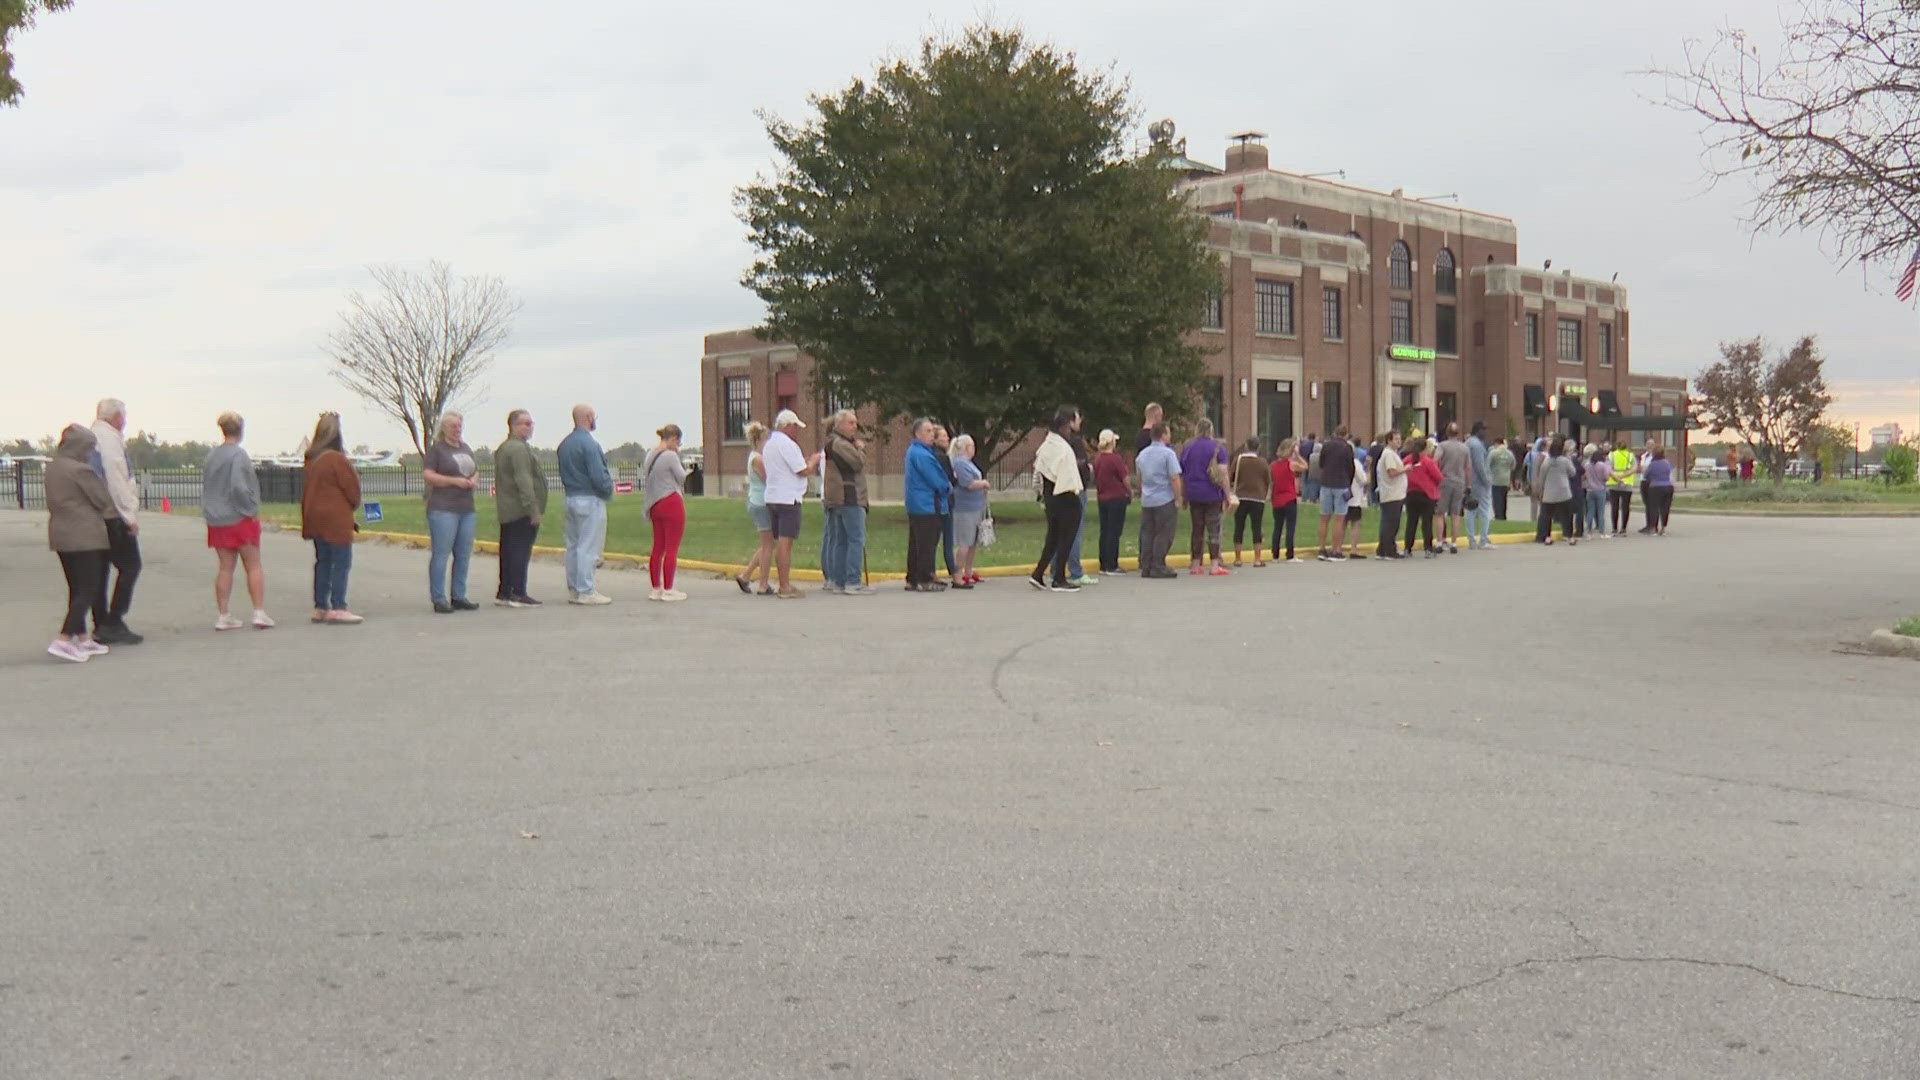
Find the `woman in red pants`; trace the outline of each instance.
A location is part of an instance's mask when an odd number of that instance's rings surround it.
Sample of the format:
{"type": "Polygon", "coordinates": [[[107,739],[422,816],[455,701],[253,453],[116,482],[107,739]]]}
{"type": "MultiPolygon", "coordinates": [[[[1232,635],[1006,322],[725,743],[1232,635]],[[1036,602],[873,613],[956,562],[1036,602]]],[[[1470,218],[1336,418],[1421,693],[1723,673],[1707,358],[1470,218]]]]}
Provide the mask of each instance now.
{"type": "Polygon", "coordinates": [[[668,424],[657,432],[660,442],[648,454],[642,466],[643,507],[652,528],[652,546],[648,565],[651,587],[648,599],[669,602],[685,601],[688,595],[674,588],[677,555],[685,529],[686,511],[683,492],[685,470],[679,454],[683,431],[676,425],[668,424]]]}

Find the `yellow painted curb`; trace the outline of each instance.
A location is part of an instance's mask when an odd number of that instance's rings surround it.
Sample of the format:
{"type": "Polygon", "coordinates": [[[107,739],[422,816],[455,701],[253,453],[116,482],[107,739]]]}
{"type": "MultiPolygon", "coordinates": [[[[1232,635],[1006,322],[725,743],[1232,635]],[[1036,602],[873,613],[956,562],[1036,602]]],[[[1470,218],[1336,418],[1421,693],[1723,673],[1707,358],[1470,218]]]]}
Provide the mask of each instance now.
{"type": "MultiPolygon", "coordinates": [[[[430,536],[378,531],[363,531],[357,534],[357,539],[378,539],[420,549],[430,549],[430,536]]],[[[745,572],[745,564],[730,564],[698,560],[679,559],[676,567],[736,577],[745,572]]],[[[1032,570],[1022,565],[977,567],[975,572],[986,578],[1021,577],[1031,576],[1032,570]]],[[[630,554],[609,552],[602,555],[603,562],[626,564],[637,569],[645,566],[647,557],[630,554]]],[[[1535,539],[1531,533],[1494,534],[1489,539],[1496,544],[1532,543],[1535,539]]],[[[791,580],[824,581],[824,576],[817,570],[795,568],[790,573],[791,580]]],[[[906,580],[904,572],[869,572],[868,580],[887,582],[906,580]]],[[[1190,566],[1191,556],[1186,554],[1169,554],[1167,561],[1169,568],[1190,566]]],[[[498,555],[497,542],[475,539],[475,550],[498,555]]],[[[563,556],[566,549],[559,547],[537,546],[532,549],[535,554],[563,556]]],[[[1318,556],[1319,546],[1295,546],[1296,555],[1318,556]]],[[[1123,569],[1138,570],[1138,557],[1128,557],[1120,560],[1123,569]]],[[[1364,550],[1368,545],[1363,542],[1360,546],[1364,550]]]]}

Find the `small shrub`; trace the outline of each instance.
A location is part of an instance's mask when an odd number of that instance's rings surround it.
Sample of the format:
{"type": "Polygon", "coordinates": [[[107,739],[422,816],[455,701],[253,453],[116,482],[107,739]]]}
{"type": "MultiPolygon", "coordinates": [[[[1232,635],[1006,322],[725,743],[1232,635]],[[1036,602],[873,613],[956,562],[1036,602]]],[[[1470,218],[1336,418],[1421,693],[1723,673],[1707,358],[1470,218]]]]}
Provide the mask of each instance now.
{"type": "Polygon", "coordinates": [[[1916,473],[1920,471],[1920,453],[1916,453],[1914,448],[1904,445],[1895,445],[1887,448],[1883,461],[1883,467],[1895,485],[1910,485],[1916,482],[1916,473]]]}
{"type": "Polygon", "coordinates": [[[1920,638],[1920,616],[1907,618],[1895,625],[1893,629],[1894,633],[1906,636],[1920,638]]]}
{"type": "Polygon", "coordinates": [[[1871,503],[1877,501],[1872,493],[1844,486],[1789,483],[1776,486],[1770,483],[1738,484],[1725,483],[1699,497],[1700,502],[1721,505],[1840,503],[1871,503]]]}

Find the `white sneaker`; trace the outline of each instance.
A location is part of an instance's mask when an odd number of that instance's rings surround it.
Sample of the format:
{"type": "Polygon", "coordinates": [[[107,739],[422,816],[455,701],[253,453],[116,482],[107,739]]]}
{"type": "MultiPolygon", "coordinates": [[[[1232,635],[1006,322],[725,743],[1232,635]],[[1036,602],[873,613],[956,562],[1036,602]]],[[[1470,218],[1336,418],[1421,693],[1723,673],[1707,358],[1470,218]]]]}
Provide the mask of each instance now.
{"type": "Polygon", "coordinates": [[[578,594],[572,602],[577,604],[590,606],[607,605],[613,602],[611,598],[597,592],[597,590],[592,592],[578,594]]]}
{"type": "Polygon", "coordinates": [[[90,654],[81,649],[70,641],[56,639],[51,642],[46,650],[48,654],[60,659],[75,663],[85,662],[90,658],[90,654]]]}
{"type": "Polygon", "coordinates": [[[856,596],[876,595],[878,591],[869,585],[861,584],[861,585],[843,588],[841,592],[845,595],[856,596]]]}
{"type": "Polygon", "coordinates": [[[674,589],[667,589],[661,591],[659,599],[665,602],[678,602],[688,600],[688,595],[682,591],[674,589]]]}
{"type": "Polygon", "coordinates": [[[252,627],[258,630],[272,629],[276,624],[263,610],[255,610],[252,616],[251,623],[252,627]]]}
{"type": "Polygon", "coordinates": [[[80,650],[91,656],[109,654],[109,647],[91,638],[73,642],[80,650]]]}
{"type": "Polygon", "coordinates": [[[225,631],[239,629],[245,625],[241,620],[229,613],[220,613],[213,627],[217,631],[225,631]]]}
{"type": "Polygon", "coordinates": [[[660,601],[664,599],[663,590],[657,587],[651,587],[647,599],[650,601],[660,601]]]}

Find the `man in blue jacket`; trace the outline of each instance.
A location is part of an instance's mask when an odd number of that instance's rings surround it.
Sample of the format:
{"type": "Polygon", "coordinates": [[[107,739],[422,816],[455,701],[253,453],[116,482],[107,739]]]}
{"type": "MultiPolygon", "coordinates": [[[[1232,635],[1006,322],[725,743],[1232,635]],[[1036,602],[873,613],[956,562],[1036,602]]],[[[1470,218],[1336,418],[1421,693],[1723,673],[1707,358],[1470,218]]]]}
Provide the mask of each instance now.
{"type": "Polygon", "coordinates": [[[596,427],[596,414],[591,405],[576,405],[572,411],[574,430],[558,445],[557,464],[564,491],[565,568],[571,604],[600,605],[612,603],[611,598],[596,592],[594,572],[603,552],[607,523],[607,504],[613,494],[613,483],[603,452],[592,433],[596,427]]]}
{"type": "Polygon", "coordinates": [[[907,558],[907,590],[923,592],[940,592],[947,586],[934,580],[935,553],[942,534],[942,515],[950,507],[951,481],[932,448],[936,428],[931,420],[923,417],[914,421],[905,462],[905,499],[909,525],[909,544],[907,558]]]}

